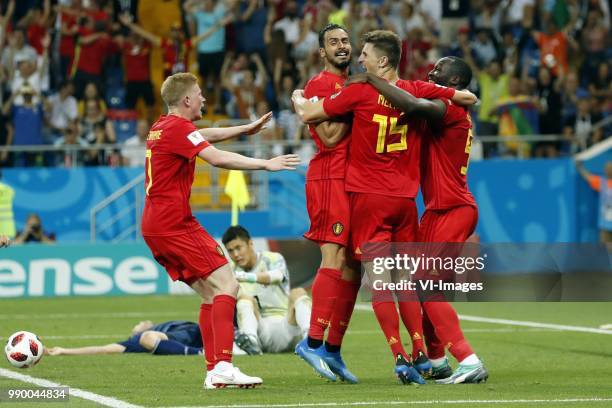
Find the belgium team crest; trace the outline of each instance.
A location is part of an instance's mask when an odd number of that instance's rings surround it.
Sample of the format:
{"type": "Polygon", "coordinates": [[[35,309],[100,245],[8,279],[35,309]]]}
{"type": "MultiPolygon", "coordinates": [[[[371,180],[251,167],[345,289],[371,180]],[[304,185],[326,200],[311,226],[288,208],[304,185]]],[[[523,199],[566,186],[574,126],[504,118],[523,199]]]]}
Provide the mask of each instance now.
{"type": "Polygon", "coordinates": [[[332,227],[332,232],[333,230],[334,235],[338,236],[343,232],[344,228],[344,227],[340,222],[336,222],[332,227]]]}

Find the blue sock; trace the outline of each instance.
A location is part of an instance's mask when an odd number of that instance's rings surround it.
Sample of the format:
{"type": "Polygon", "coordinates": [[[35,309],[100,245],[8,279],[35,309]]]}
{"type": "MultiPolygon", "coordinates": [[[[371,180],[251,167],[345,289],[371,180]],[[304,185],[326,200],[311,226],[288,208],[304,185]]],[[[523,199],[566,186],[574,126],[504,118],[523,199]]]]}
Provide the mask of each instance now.
{"type": "Polygon", "coordinates": [[[184,344],[177,342],[173,340],[160,340],[153,352],[153,354],[160,355],[183,355],[198,354],[199,350],[198,348],[186,346],[184,344]]]}

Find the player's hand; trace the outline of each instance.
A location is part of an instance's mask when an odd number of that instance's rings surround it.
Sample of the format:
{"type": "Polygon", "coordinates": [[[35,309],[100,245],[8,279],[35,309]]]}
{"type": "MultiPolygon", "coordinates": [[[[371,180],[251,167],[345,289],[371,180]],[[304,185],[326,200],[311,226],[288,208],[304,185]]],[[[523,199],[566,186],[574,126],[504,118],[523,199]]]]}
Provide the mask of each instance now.
{"type": "Polygon", "coordinates": [[[56,356],[64,354],[64,349],[60,347],[52,347],[50,348],[45,348],[44,353],[45,354],[53,356],[56,356]]]}
{"type": "Polygon", "coordinates": [[[272,116],[272,112],[268,112],[261,117],[257,120],[247,125],[246,124],[246,129],[245,133],[249,135],[255,134],[257,133],[271,120],[272,116]]]}
{"type": "Polygon", "coordinates": [[[293,109],[295,112],[297,114],[302,118],[304,112],[303,105],[305,101],[304,92],[305,91],[301,89],[297,89],[293,91],[291,98],[293,109]]]}
{"type": "Polygon", "coordinates": [[[0,236],[0,248],[2,247],[6,247],[10,245],[10,240],[7,236],[1,235],[0,236]]]}
{"type": "Polygon", "coordinates": [[[268,171],[293,170],[301,163],[299,156],[295,154],[288,154],[275,157],[266,161],[265,169],[268,171]]]}
{"type": "Polygon", "coordinates": [[[345,83],[345,87],[356,83],[368,83],[369,78],[369,74],[367,73],[357,73],[355,74],[350,76],[345,83]]]}
{"type": "Polygon", "coordinates": [[[236,280],[239,282],[246,282],[253,283],[257,282],[257,278],[256,274],[251,272],[238,271],[234,274],[236,275],[236,280]]]}
{"type": "Polygon", "coordinates": [[[124,25],[129,26],[132,22],[133,21],[132,17],[129,13],[125,12],[127,13],[122,13],[119,17],[119,21],[124,25]]]}

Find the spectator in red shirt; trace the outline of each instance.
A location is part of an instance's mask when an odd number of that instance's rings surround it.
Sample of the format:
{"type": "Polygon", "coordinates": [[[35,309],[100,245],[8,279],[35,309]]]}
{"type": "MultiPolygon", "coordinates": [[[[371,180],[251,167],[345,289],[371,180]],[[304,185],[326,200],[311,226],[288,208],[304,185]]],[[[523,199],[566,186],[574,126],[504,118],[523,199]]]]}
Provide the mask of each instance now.
{"type": "Polygon", "coordinates": [[[175,73],[188,71],[188,58],[192,48],[199,42],[207,38],[220,28],[228,24],[231,20],[231,16],[226,17],[217,24],[206,31],[196,36],[187,39],[180,23],[173,23],[169,38],[160,37],[147,31],[138,25],[134,23],[131,16],[127,14],[123,14],[120,18],[121,23],[128,27],[134,32],[148,41],[154,46],[162,49],[163,58],[164,78],[165,78],[175,73]]]}
{"type": "Polygon", "coordinates": [[[128,109],[135,109],[139,99],[142,98],[147,108],[147,119],[150,124],[153,120],[153,110],[155,102],[153,87],[150,76],[150,65],[151,43],[146,40],[142,37],[132,32],[128,38],[118,37],[117,42],[121,51],[123,61],[124,73],[126,85],[126,93],[125,104],[128,109]]]}
{"type": "Polygon", "coordinates": [[[72,0],[72,4],[68,7],[59,7],[60,32],[59,49],[59,69],[60,81],[61,81],[68,77],[72,71],[72,66],[74,58],[76,42],[76,37],[79,31],[78,18],[80,7],[80,0],[72,0]]]}
{"type": "Polygon", "coordinates": [[[88,16],[82,18],[81,25],[78,31],[77,46],[75,53],[75,60],[73,66],[73,80],[75,84],[75,95],[79,100],[82,97],[85,85],[89,82],[94,82],[97,86],[99,90],[103,90],[103,64],[107,56],[115,52],[117,48],[109,35],[105,30],[106,25],[103,21],[94,22],[93,18],[88,16]]]}

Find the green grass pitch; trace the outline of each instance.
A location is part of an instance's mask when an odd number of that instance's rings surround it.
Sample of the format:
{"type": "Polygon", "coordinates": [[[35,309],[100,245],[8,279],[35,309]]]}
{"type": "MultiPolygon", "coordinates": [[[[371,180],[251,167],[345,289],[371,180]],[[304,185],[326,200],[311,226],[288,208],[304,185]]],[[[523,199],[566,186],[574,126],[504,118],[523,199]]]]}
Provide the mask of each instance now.
{"type": "MultiPolygon", "coordinates": [[[[360,384],[329,383],[315,376],[313,370],[292,354],[235,357],[235,362],[245,373],[263,377],[264,385],[258,389],[238,390],[203,390],[204,366],[202,358],[197,356],[152,356],[146,354],[44,357],[37,367],[25,370],[14,369],[4,360],[0,368],[59,383],[131,404],[148,407],[167,406],[348,406],[356,404],[367,406],[476,406],[549,407],[566,406],[612,407],[612,337],[608,334],[586,333],[466,321],[462,323],[466,336],[489,370],[490,376],[487,384],[444,386],[429,383],[424,386],[402,386],[393,375],[393,360],[372,311],[356,310],[342,349],[345,360],[360,380],[360,384]]],[[[16,330],[28,330],[38,334],[46,346],[81,346],[109,343],[127,338],[132,326],[140,320],[149,319],[157,322],[173,319],[197,320],[198,300],[192,296],[145,296],[141,297],[110,297],[0,300],[0,336],[3,342],[16,330]]],[[[595,328],[612,322],[612,303],[456,303],[460,314],[595,328]]],[[[19,403],[16,407],[99,406],[94,402],[71,396],[69,403],[19,403]]],[[[0,375],[0,389],[32,386],[0,375]]]]}

